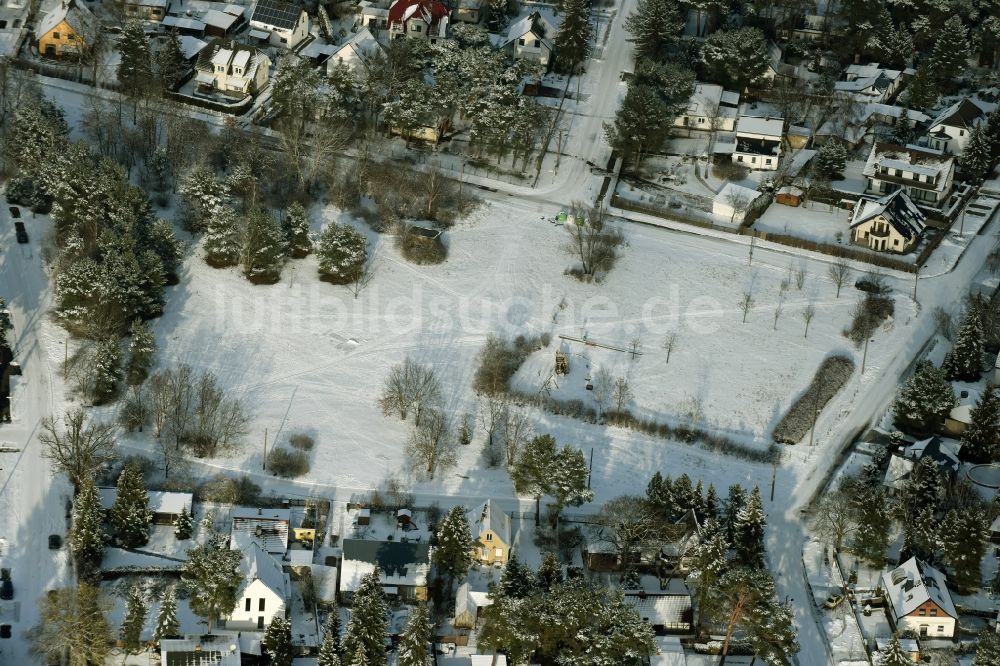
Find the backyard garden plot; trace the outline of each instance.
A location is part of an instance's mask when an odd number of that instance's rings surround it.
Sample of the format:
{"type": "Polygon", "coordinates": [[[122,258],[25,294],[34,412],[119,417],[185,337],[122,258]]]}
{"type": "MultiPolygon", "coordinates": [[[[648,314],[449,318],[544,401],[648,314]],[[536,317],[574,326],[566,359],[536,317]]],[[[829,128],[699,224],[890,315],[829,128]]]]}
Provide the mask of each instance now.
{"type": "MultiPolygon", "coordinates": [[[[307,479],[341,488],[367,488],[390,475],[409,476],[404,450],[409,424],[382,413],[376,402],[388,370],[408,357],[434,367],[444,388],[444,410],[455,421],[475,422],[476,398],[471,386],[480,350],[488,335],[552,335],[550,346],[530,356],[513,380],[516,389],[539,392],[552,369],[561,334],[630,349],[635,340],[642,355],[566,342],[571,374],[548,389],[569,398],[594,399],[584,384],[587,371],[627,377],[634,393],[633,407],[638,413],[676,422],[687,421],[766,448],[772,427],[830,352],[855,354],[842,332],[857,294],[848,287],[838,300],[823,263],[810,263],[758,249],[751,267],[745,246],[633,226],[624,227],[627,246],[616,268],[599,283],[581,283],[562,273],[575,262],[561,250],[567,239],[565,228],[545,222],[527,203],[485,206],[448,233],[449,261],[438,266],[413,267],[398,256],[391,239],[369,233],[375,276],[356,299],[348,289],[318,282],[314,258],[290,262],[276,286],[252,286],[235,270],[216,270],[206,266],[197,247],[187,261],[181,283],[170,291],[165,315],[155,322],[160,367],[185,363],[215,373],[222,387],[243,398],[252,416],[245,446],[219,465],[260,472],[266,428],[268,446],[287,446],[290,433],[307,432],[316,438],[307,479]],[[816,313],[805,338],[802,311],[811,303],[816,313]],[[663,341],[672,332],[677,338],[668,363],[663,341]],[[739,304],[745,293],[752,295],[745,322],[739,304]],[[799,268],[804,269],[801,290],[796,285],[799,268]]],[[[566,438],[603,441],[610,460],[595,466],[595,488],[648,475],[648,448],[657,448],[657,461],[673,449],[662,439],[603,433],[608,429],[564,419],[550,425],[566,438]]],[[[510,494],[509,478],[503,470],[485,469],[481,457],[482,432],[477,427],[472,445],[461,448],[457,469],[436,479],[432,488],[456,492],[510,494]]],[[[313,230],[318,232],[325,220],[353,221],[331,208],[313,211],[313,230]]],[[[879,333],[869,349],[870,363],[891,348],[893,336],[879,333]]],[[[149,433],[130,436],[130,446],[153,447],[149,433]]]]}

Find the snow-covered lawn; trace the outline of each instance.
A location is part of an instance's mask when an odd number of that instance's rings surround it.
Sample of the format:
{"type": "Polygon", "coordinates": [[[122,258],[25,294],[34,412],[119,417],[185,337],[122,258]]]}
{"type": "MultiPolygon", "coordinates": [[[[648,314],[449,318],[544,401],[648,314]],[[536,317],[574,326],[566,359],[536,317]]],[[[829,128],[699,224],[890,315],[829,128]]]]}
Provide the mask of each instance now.
{"type": "Polygon", "coordinates": [[[835,244],[850,244],[849,211],[823,203],[808,201],[797,207],[793,207],[775,203],[768,207],[764,214],[754,222],[753,228],[770,233],[790,235],[820,242],[835,244]]]}

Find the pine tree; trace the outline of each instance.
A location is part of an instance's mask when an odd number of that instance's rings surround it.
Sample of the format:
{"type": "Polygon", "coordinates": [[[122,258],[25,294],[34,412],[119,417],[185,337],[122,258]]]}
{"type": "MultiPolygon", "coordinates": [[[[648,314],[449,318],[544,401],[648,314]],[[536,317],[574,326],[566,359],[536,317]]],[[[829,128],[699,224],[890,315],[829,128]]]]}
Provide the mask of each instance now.
{"type": "Polygon", "coordinates": [[[672,520],[676,519],[683,515],[698,504],[694,487],[689,476],[685,473],[678,477],[673,484],[673,505],[671,513],[668,514],[668,518],[672,520]]]}
{"type": "Polygon", "coordinates": [[[141,636],[148,611],[145,592],[140,585],[134,585],[128,590],[125,615],[121,627],[120,636],[126,656],[136,654],[142,651],[143,646],[141,636]]]}
{"type": "Polygon", "coordinates": [[[340,666],[340,656],[342,652],[340,620],[339,609],[335,608],[329,614],[326,623],[322,642],[320,646],[317,661],[317,666],[340,666]]]}
{"type": "Polygon", "coordinates": [[[726,532],[728,543],[733,544],[736,542],[738,533],[739,515],[746,505],[746,493],[742,486],[738,484],[734,484],[729,487],[727,499],[724,512],[723,521],[726,532]]]}
{"type": "Polygon", "coordinates": [[[455,579],[465,575],[473,561],[473,549],[478,543],[472,539],[469,522],[463,507],[457,506],[449,511],[439,525],[436,534],[436,544],[433,555],[433,562],[437,569],[447,577],[448,583],[446,594],[450,595],[453,584],[455,579]]]}
{"type": "Polygon", "coordinates": [[[190,538],[193,532],[193,517],[185,505],[174,524],[174,533],[177,540],[186,540],[190,538]]]}
{"type": "Polygon", "coordinates": [[[379,580],[380,571],[378,567],[364,577],[354,595],[351,616],[347,626],[343,644],[344,653],[343,662],[350,666],[361,664],[365,666],[386,666],[387,660],[385,645],[388,609],[379,580]]]}
{"type": "Polygon", "coordinates": [[[970,413],[970,421],[966,429],[962,434],[960,455],[963,459],[973,463],[981,464],[995,462],[1000,456],[1000,399],[993,388],[987,386],[970,413]]]}
{"type": "Polygon", "coordinates": [[[221,207],[208,217],[204,243],[206,262],[211,266],[218,268],[233,266],[239,263],[242,252],[242,239],[235,212],[230,207],[221,207]]]}
{"type": "Polygon", "coordinates": [[[658,470],[650,480],[646,489],[646,501],[657,514],[665,518],[673,513],[672,483],[669,477],[664,477],[658,470]]]}
{"type": "Polygon", "coordinates": [[[770,58],[764,33],[758,28],[744,27],[733,30],[719,30],[710,35],[702,45],[701,60],[708,71],[710,81],[741,91],[766,81],[766,73],[770,64],[770,58]]]}
{"type": "Polygon", "coordinates": [[[497,594],[508,599],[522,599],[531,595],[535,591],[536,586],[533,574],[528,567],[521,563],[515,554],[511,554],[496,589],[497,594]]]}
{"type": "Polygon", "coordinates": [[[155,336],[147,323],[140,319],[135,319],[131,326],[129,348],[129,358],[127,371],[129,383],[133,385],[140,384],[146,379],[156,348],[155,336]]]}
{"type": "Polygon", "coordinates": [[[582,451],[569,446],[564,446],[557,453],[553,464],[551,484],[551,493],[555,499],[554,506],[554,518],[557,525],[560,512],[566,506],[579,506],[593,499],[594,494],[588,487],[589,472],[586,460],[582,451]]]}
{"type": "Polygon", "coordinates": [[[941,523],[942,559],[951,570],[952,575],[949,580],[963,593],[970,593],[982,585],[981,563],[986,554],[989,537],[989,521],[986,514],[980,507],[974,505],[951,510],[941,523]]]}
{"type": "Polygon", "coordinates": [[[117,483],[117,496],[110,512],[111,522],[118,543],[125,548],[136,548],[147,543],[151,526],[152,512],[149,508],[149,497],[145,487],[142,472],[130,463],[124,466],[117,483]]]}
{"type": "Polygon", "coordinates": [[[930,72],[929,65],[925,62],[917,67],[916,73],[906,91],[908,94],[908,105],[916,109],[929,109],[935,105],[940,94],[940,91],[936,82],[930,72]]]}
{"type": "Polygon", "coordinates": [[[827,179],[839,179],[845,168],[848,155],[845,147],[839,140],[833,139],[825,142],[821,147],[815,156],[813,166],[815,172],[820,176],[827,179]]]}
{"type": "Polygon", "coordinates": [[[173,90],[182,77],[185,67],[185,61],[177,31],[172,31],[167,35],[167,40],[162,49],[156,55],[157,75],[164,90],[173,90]]]}
{"type": "Polygon", "coordinates": [[[1000,663],[1000,635],[988,628],[979,633],[976,654],[971,666],[995,666],[1000,663]]]}
{"type": "Polygon", "coordinates": [[[980,124],[973,127],[970,133],[969,141],[962,153],[961,160],[964,173],[973,183],[978,183],[989,174],[992,168],[992,146],[984,124],[980,124]]]}
{"type": "Polygon", "coordinates": [[[290,257],[301,258],[307,256],[312,250],[312,241],[310,237],[310,224],[304,207],[296,201],[288,209],[284,222],[284,231],[289,250],[290,257]]]}
{"type": "Polygon", "coordinates": [[[180,628],[177,617],[176,600],[176,588],[172,585],[167,588],[161,601],[153,637],[155,641],[159,641],[164,638],[168,638],[178,636],[180,628]]]}
{"type": "MultiPolygon", "coordinates": [[[[991,168],[997,165],[1000,160],[1000,108],[993,110],[987,117],[987,122],[985,131],[990,149],[990,164],[991,168]]],[[[1000,25],[1000,19],[997,24],[1000,25]]]]}
{"type": "Polygon", "coordinates": [[[938,84],[946,89],[952,86],[954,79],[962,74],[968,66],[969,52],[969,44],[967,31],[960,16],[955,14],[948,19],[940,30],[929,59],[930,73],[938,84]]]}
{"type": "Polygon", "coordinates": [[[286,242],[280,228],[269,212],[257,209],[247,216],[243,234],[241,260],[244,276],[254,284],[272,284],[279,281],[285,258],[286,242]]]}
{"type": "Polygon", "coordinates": [[[81,578],[86,578],[99,566],[103,556],[105,545],[105,537],[102,527],[103,511],[100,504],[100,496],[93,479],[89,477],[83,480],[78,493],[73,501],[72,524],[69,536],[70,549],[75,560],[81,578]]]}
{"type": "Polygon", "coordinates": [[[746,566],[757,568],[763,567],[765,550],[764,541],[764,529],[766,522],[766,516],[764,512],[759,487],[755,486],[746,505],[737,516],[735,547],[738,559],[746,566]]]}
{"type": "Polygon", "coordinates": [[[118,45],[118,50],[120,54],[120,61],[117,68],[117,76],[120,83],[127,89],[135,91],[146,85],[151,78],[151,59],[149,43],[142,22],[136,19],[129,19],[125,24],[118,45]]]}
{"type": "Polygon", "coordinates": [[[698,517],[703,522],[710,519],[715,521],[719,516],[719,501],[716,490],[713,484],[710,483],[705,497],[704,506],[704,515],[698,517]]]}
{"type": "Polygon", "coordinates": [[[945,357],[942,367],[948,380],[977,381],[981,377],[984,348],[984,338],[981,321],[978,313],[971,309],[967,312],[958,334],[953,348],[945,357]]]}
{"type": "Polygon", "coordinates": [[[335,284],[348,284],[356,280],[363,271],[367,261],[367,238],[349,225],[331,222],[323,228],[316,250],[318,261],[318,270],[321,280],[335,284]]]}
{"type": "Polygon", "coordinates": [[[913,375],[905,384],[893,406],[895,426],[904,431],[916,434],[929,434],[937,431],[955,404],[954,392],[943,371],[927,361],[919,362],[913,375]]]}
{"type": "Polygon", "coordinates": [[[159,219],[151,226],[148,244],[151,249],[161,261],[167,280],[167,284],[175,284],[177,280],[177,271],[185,250],[185,244],[176,237],[172,224],[164,219],[159,219]]]}
{"type": "Polygon", "coordinates": [[[896,497],[897,507],[903,522],[913,522],[922,509],[928,509],[936,511],[945,494],[942,478],[936,463],[929,457],[922,457],[914,466],[905,484],[896,497]]]}
{"type": "Polygon", "coordinates": [[[898,636],[893,635],[885,648],[879,652],[880,659],[878,663],[881,666],[912,666],[913,662],[912,658],[903,650],[898,636]]]}
{"type": "Polygon", "coordinates": [[[536,526],[540,521],[540,503],[541,497],[549,492],[551,487],[551,468],[556,455],[557,447],[555,439],[548,434],[535,437],[525,445],[515,463],[511,476],[516,492],[533,496],[536,501],[536,510],[535,514],[536,526]]]}
{"type": "Polygon", "coordinates": [[[9,338],[9,333],[13,330],[13,326],[9,310],[6,301],[0,296],[0,349],[7,348],[9,349],[11,342],[9,338]]]}
{"type": "Polygon", "coordinates": [[[551,591],[557,586],[562,583],[563,578],[562,573],[562,568],[556,556],[551,552],[546,552],[539,567],[537,574],[537,589],[545,591],[551,591]]]}
{"type": "Polygon", "coordinates": [[[624,26],[635,45],[635,54],[636,62],[645,59],[657,59],[669,45],[676,41],[685,22],[679,11],[678,4],[667,0],[639,0],[634,12],[626,18],[624,26]]]}
{"type": "Polygon", "coordinates": [[[403,633],[400,638],[397,662],[398,666],[427,666],[431,661],[431,653],[428,647],[432,638],[432,626],[426,604],[419,604],[411,613],[403,633]]]}
{"type": "Polygon", "coordinates": [[[914,132],[909,123],[910,110],[908,104],[902,107],[900,111],[899,116],[894,119],[890,139],[891,143],[900,146],[905,146],[912,141],[914,132]]]}
{"type": "Polygon", "coordinates": [[[267,627],[261,642],[262,648],[269,658],[269,663],[274,666],[291,666],[293,659],[291,628],[291,622],[279,614],[273,617],[267,627]]]}
{"type": "Polygon", "coordinates": [[[188,230],[193,231],[204,231],[213,218],[228,206],[229,198],[229,190],[226,184],[218,179],[212,169],[206,165],[201,164],[188,171],[180,180],[178,189],[185,206],[184,221],[188,230]]]}
{"type": "Polygon", "coordinates": [[[703,527],[701,537],[691,552],[691,577],[697,584],[698,607],[703,609],[711,590],[728,566],[728,553],[730,545],[726,537],[725,526],[713,520],[708,520],[703,527]]]}
{"type": "Polygon", "coordinates": [[[95,405],[103,404],[115,396],[119,382],[123,379],[122,362],[122,352],[119,340],[115,338],[106,338],[96,344],[92,361],[92,399],[95,405]]]}
{"type": "Polygon", "coordinates": [[[580,63],[587,59],[590,53],[590,42],[592,35],[592,30],[590,20],[591,0],[564,0],[563,5],[562,23],[555,38],[555,48],[557,61],[564,72],[575,72],[580,63]]]}
{"type": "Polygon", "coordinates": [[[225,540],[214,534],[203,544],[186,551],[188,559],[181,570],[181,580],[189,594],[189,605],[192,611],[207,619],[209,633],[211,633],[214,623],[222,614],[229,613],[236,606],[236,595],[243,580],[242,574],[238,570],[242,555],[242,551],[230,549],[225,540]]]}
{"type": "MultiPolygon", "coordinates": [[[[604,125],[606,137],[611,146],[637,163],[640,162],[644,153],[659,150],[669,134],[672,119],[669,110],[653,86],[632,82],[628,87],[625,97],[618,109],[614,121],[604,125]]],[[[664,0],[653,0],[660,3],[664,0]]]]}
{"type": "Polygon", "coordinates": [[[856,495],[852,503],[857,513],[856,528],[854,532],[853,551],[857,556],[877,567],[883,566],[886,552],[889,546],[889,531],[892,524],[891,514],[888,510],[886,493],[883,487],[879,485],[865,488],[856,495]]]}

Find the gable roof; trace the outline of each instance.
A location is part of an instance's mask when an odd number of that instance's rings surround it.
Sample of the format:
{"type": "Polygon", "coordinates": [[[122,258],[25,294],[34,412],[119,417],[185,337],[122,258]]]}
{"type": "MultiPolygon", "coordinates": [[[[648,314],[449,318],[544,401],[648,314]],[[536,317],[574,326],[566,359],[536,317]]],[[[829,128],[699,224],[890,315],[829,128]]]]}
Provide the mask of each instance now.
{"type": "Polygon", "coordinates": [[[932,437],[914,443],[905,449],[904,454],[907,458],[916,461],[926,457],[930,458],[942,469],[956,474],[962,465],[955,447],[938,437],[932,437]]]}
{"type": "MultiPolygon", "coordinates": [[[[190,511],[192,504],[192,493],[154,491],[147,491],[148,499],[148,507],[154,514],[179,514],[185,508],[190,511]]],[[[103,509],[107,510],[112,508],[117,497],[117,488],[113,487],[99,487],[100,502],[103,509]]]]}
{"type": "Polygon", "coordinates": [[[251,543],[243,551],[243,558],[240,563],[240,570],[244,580],[240,590],[239,597],[253,581],[258,580],[279,597],[287,601],[287,589],[288,585],[287,576],[273,557],[262,549],[257,543],[251,543]]]}
{"type": "Polygon", "coordinates": [[[40,38],[49,33],[63,21],[70,25],[85,42],[90,41],[100,28],[99,21],[89,8],[84,5],[78,5],[76,0],[68,0],[49,11],[39,23],[35,31],[36,38],[40,38]]]}
{"type": "Polygon", "coordinates": [[[364,539],[345,539],[343,543],[343,558],[345,562],[351,560],[377,564],[386,576],[395,576],[404,575],[408,568],[418,564],[425,564],[430,562],[430,546],[425,543],[368,540],[364,539]]]}
{"type": "Polygon", "coordinates": [[[294,28],[304,10],[300,6],[278,0],[258,0],[250,21],[272,26],[279,29],[290,30],[294,28]]]}
{"type": "Polygon", "coordinates": [[[908,241],[922,234],[926,227],[926,216],[901,189],[873,201],[864,200],[855,209],[850,225],[852,229],[876,217],[881,216],[908,241]]]}
{"type": "Polygon", "coordinates": [[[383,47],[372,34],[368,27],[363,27],[349,39],[337,48],[330,57],[335,62],[344,62],[348,64],[354,61],[365,67],[369,66],[379,53],[383,51],[383,47]]]}
{"type": "Polygon", "coordinates": [[[491,531],[506,545],[511,545],[511,518],[497,506],[491,498],[474,512],[473,519],[473,538],[480,538],[486,531],[491,531]]]}
{"type": "Polygon", "coordinates": [[[737,136],[741,133],[759,134],[774,137],[782,137],[784,121],[780,118],[747,116],[741,115],[737,121],[736,130],[737,136]]]}
{"type": "Polygon", "coordinates": [[[442,19],[450,16],[450,9],[444,4],[436,0],[395,0],[388,10],[388,21],[390,25],[416,17],[420,18],[429,25],[435,25],[442,19]]]}
{"type": "Polygon", "coordinates": [[[507,31],[503,46],[510,44],[529,32],[535,34],[547,48],[552,49],[556,32],[555,28],[539,11],[535,11],[511,24],[507,31]]]}
{"type": "Polygon", "coordinates": [[[951,617],[957,619],[957,612],[946,584],[946,578],[941,572],[914,557],[909,559],[894,570],[883,572],[881,577],[886,596],[897,619],[906,616],[928,601],[933,602],[951,617]]]}
{"type": "Polygon", "coordinates": [[[235,549],[243,549],[252,543],[258,545],[271,554],[283,554],[287,550],[290,509],[266,509],[246,507],[233,507],[231,511],[232,524],[231,537],[231,547],[235,549]]]}
{"type": "Polygon", "coordinates": [[[960,128],[971,129],[985,118],[985,113],[982,109],[967,98],[965,98],[941,112],[932,122],[930,126],[931,130],[940,125],[960,128]]]}
{"type": "MultiPolygon", "coordinates": [[[[884,178],[884,174],[877,174],[878,167],[890,168],[935,177],[946,174],[954,168],[954,161],[952,157],[931,149],[911,145],[901,146],[893,144],[877,142],[873,144],[872,148],[863,171],[863,175],[870,177],[884,178]]],[[[943,191],[947,184],[947,178],[937,178],[935,183],[927,183],[925,189],[933,188],[938,191],[943,191]]]]}

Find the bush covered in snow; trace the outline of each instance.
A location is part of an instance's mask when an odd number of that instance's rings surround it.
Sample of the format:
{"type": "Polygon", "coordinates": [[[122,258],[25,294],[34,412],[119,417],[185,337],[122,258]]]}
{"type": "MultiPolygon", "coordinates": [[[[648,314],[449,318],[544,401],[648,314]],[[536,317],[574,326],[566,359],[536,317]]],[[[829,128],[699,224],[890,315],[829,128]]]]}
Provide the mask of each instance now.
{"type": "Polygon", "coordinates": [[[792,406],[774,429],[773,438],[778,443],[797,444],[812,428],[818,414],[851,377],[854,369],[854,361],[845,356],[833,356],[825,359],[818,369],[808,389],[792,406]]]}
{"type": "Polygon", "coordinates": [[[304,452],[300,451],[293,451],[286,449],[277,447],[268,452],[267,463],[267,468],[272,473],[285,478],[293,478],[301,476],[309,472],[310,467],[308,458],[304,452]]]}
{"type": "Polygon", "coordinates": [[[508,339],[495,335],[490,335],[479,356],[480,364],[474,376],[474,388],[477,393],[495,394],[507,391],[509,381],[531,353],[547,346],[550,339],[547,334],[531,337],[519,336],[513,339],[508,339]]]}
{"type": "Polygon", "coordinates": [[[304,433],[296,433],[289,436],[289,443],[292,447],[301,451],[308,451],[312,450],[315,444],[315,441],[313,437],[304,433]]]}
{"type": "Polygon", "coordinates": [[[196,491],[196,499],[203,502],[227,504],[256,505],[261,495],[261,487],[244,475],[235,479],[219,474],[203,483],[196,491]]]}

